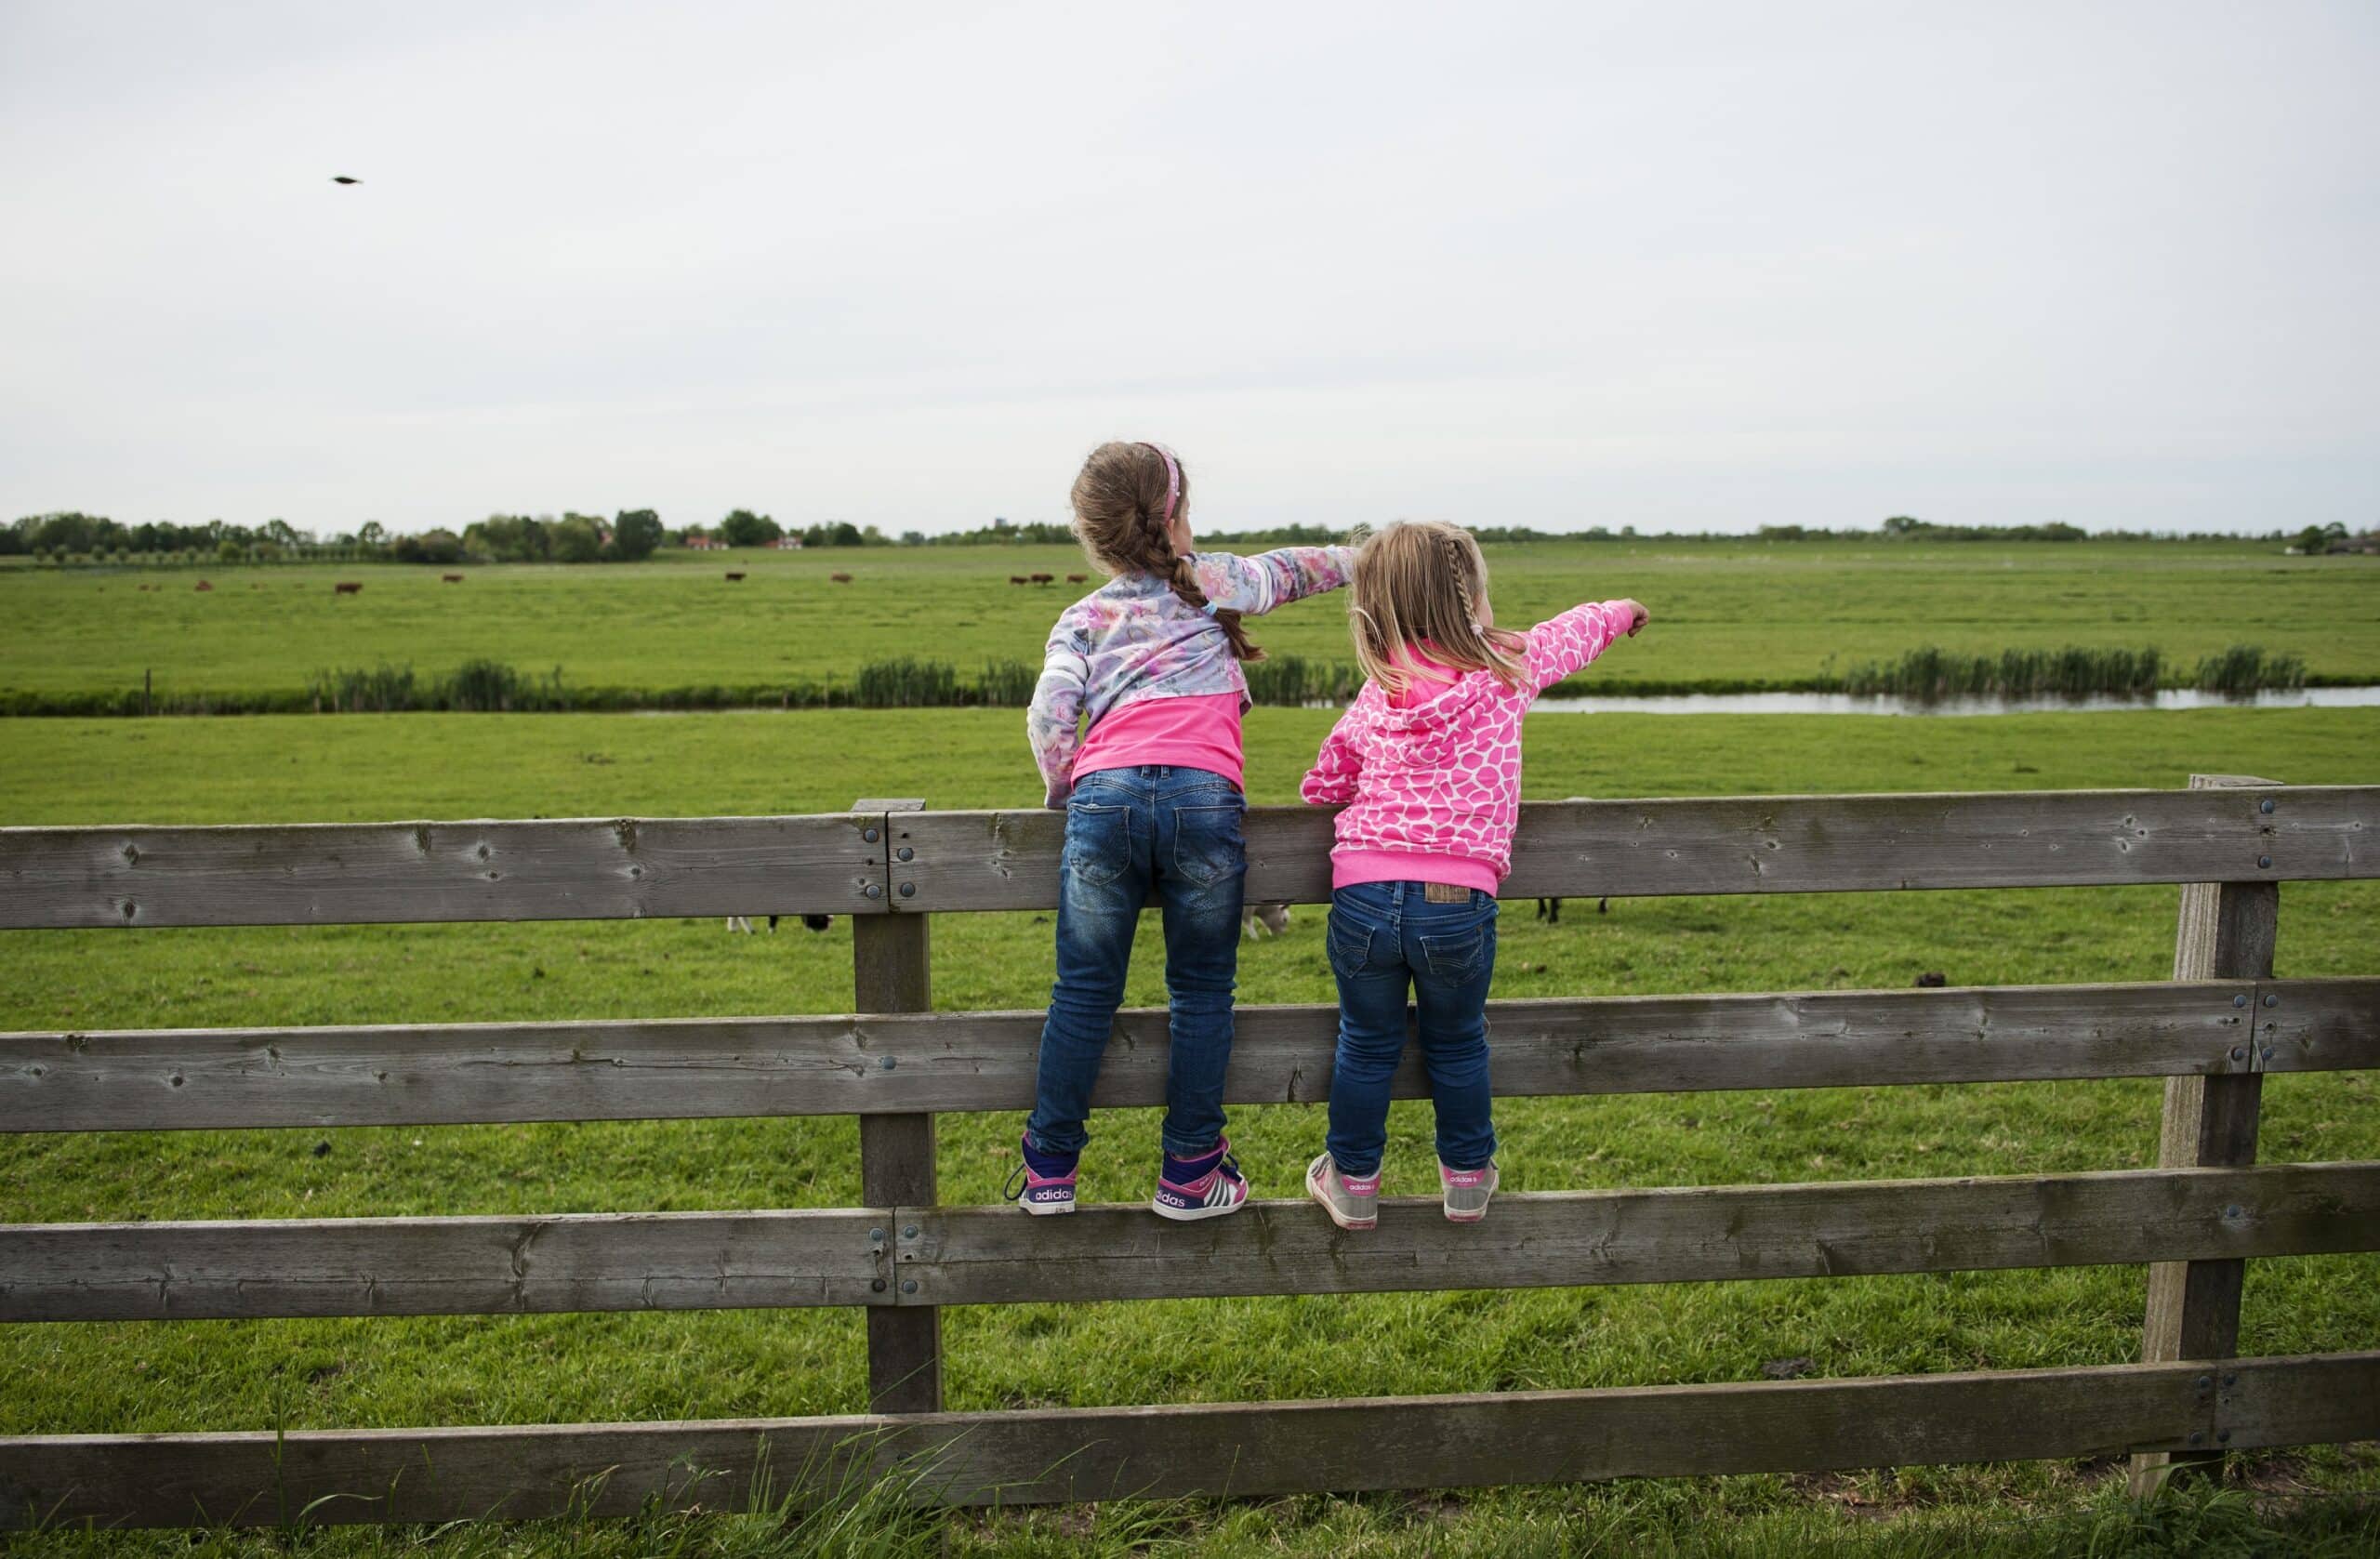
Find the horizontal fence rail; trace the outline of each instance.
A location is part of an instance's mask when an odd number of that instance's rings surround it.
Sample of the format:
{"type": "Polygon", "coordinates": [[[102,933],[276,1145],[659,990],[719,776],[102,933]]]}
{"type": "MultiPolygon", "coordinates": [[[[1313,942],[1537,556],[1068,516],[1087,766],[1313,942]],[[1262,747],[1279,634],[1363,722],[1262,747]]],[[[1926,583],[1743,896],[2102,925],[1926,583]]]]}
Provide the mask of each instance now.
{"type": "Polygon", "coordinates": [[[1625,1477],[1801,1472],[2174,1450],[2218,1442],[2238,1450],[2380,1437],[2380,1353],[1976,1373],[1403,1398],[684,1422],[364,1431],[0,1438],[0,1526],[275,1524],[302,1510],[324,1524],[633,1513],[652,1496],[672,1508],[734,1509],[814,1497],[856,1476],[907,1475],[919,1503],[1001,1504],[1540,1483],[1625,1477]]]}
{"type": "Polygon", "coordinates": [[[1091,1207],[1067,1219],[1026,1219],[1010,1206],[805,1211],[0,1225],[0,1320],[143,1319],[1027,1302],[1765,1279],[2330,1253],[2380,1249],[2380,1162],[1956,1179],[1506,1195],[1486,1225],[1450,1224],[1435,1199],[1390,1199],[1375,1230],[1351,1236],[1305,1199],[1252,1203],[1234,1219],[1181,1224],[1152,1218],[1142,1207],[1091,1207]]]}
{"type": "Polygon", "coordinates": [[[807,913],[872,913],[883,908],[883,846],[865,836],[881,817],[833,814],[806,816],[247,826],[0,828],[0,929],[549,920],[807,913]]]}
{"type": "MultiPolygon", "coordinates": [[[[2380,786],[1806,796],[1525,804],[1502,896],[1620,896],[2143,884],[2207,880],[2363,878],[2380,873],[2371,830],[2380,824],[2380,786]]],[[[1064,819],[1052,812],[919,813],[897,826],[914,859],[892,866],[896,909],[933,911],[1052,908],[1064,819]]],[[[1253,809],[1247,820],[1248,899],[1321,903],[1329,897],[1330,814],[1318,809],[1253,809]]]]}
{"type": "MultiPolygon", "coordinates": [[[[313,1127],[1008,1110],[1030,1107],[1042,1014],[1037,1011],[466,1024],[0,1034],[0,1131],[313,1127]]],[[[2380,1066],[2380,977],[1501,1001],[1488,1006],[1498,1094],[1526,1096],[2338,1070],[2380,1066]]],[[[1224,1099],[1232,1104],[1327,1100],[1338,1018],[1335,1006],[1239,1007],[1224,1099]]],[[[1120,1012],[1093,1102],[1102,1108],[1163,1103],[1169,1046],[1165,1011],[1120,1012]]],[[[1427,1095],[1418,1048],[1409,1048],[1394,1087],[1401,1099],[1427,1095]]]]}
{"type": "MultiPolygon", "coordinates": [[[[1038,812],[863,813],[777,817],[0,829],[0,929],[613,918],[743,914],[1030,909],[1054,906],[1063,815],[1038,812]]],[[[2380,786],[1772,797],[1537,803],[1523,807],[1507,896],[1709,894],[2368,878],[2380,872],[2369,831],[2380,818],[2380,786]]],[[[1330,812],[1300,807],[1251,810],[1247,821],[1249,899],[1318,903],[1329,896],[1330,812]]]]}
{"type": "Polygon", "coordinates": [[[870,1289],[888,1276],[890,1209],[714,1213],[583,1214],[543,1217],[441,1217],[0,1225],[0,1320],[159,1319],[628,1311],[852,1305],[890,1300],[870,1289]]]}

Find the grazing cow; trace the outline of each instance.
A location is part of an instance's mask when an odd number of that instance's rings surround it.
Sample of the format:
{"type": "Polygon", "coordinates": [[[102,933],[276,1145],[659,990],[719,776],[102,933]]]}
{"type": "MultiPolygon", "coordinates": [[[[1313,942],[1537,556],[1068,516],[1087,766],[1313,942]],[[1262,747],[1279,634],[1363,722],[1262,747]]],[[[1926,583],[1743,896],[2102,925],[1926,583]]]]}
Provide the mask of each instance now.
{"type": "Polygon", "coordinates": [[[1945,973],[1941,971],[1926,971],[1919,974],[1913,983],[1914,988],[1945,988],[1949,984],[1945,973]]]}
{"type": "Polygon", "coordinates": [[[1285,933],[1290,919],[1290,906],[1288,903],[1265,901],[1248,904],[1243,910],[1243,934],[1253,940],[1267,934],[1277,936],[1285,933]]]}
{"type": "Polygon", "coordinates": [[[362,582],[335,582],[335,596],[343,595],[358,595],[363,588],[362,582]]]}
{"type": "Polygon", "coordinates": [[[1029,576],[1031,583],[1037,586],[1046,586],[1051,584],[1054,580],[1054,575],[1048,573],[1035,573],[1029,576]]]}
{"type": "Polygon", "coordinates": [[[1066,575],[1066,580],[1071,586],[1088,582],[1090,576],[1086,574],[1078,573],[1074,573],[1066,575]]]}
{"type": "Polygon", "coordinates": [[[1008,581],[1013,586],[1024,586],[1029,583],[1025,575],[1011,575],[1008,581]]]}
{"type": "Polygon", "coordinates": [[[463,582],[465,576],[458,573],[450,573],[442,575],[442,582],[450,584],[463,582]]]}
{"type": "Polygon", "coordinates": [[[199,592],[210,592],[214,588],[209,581],[202,579],[195,584],[195,590],[199,592]]]}
{"type": "Polygon", "coordinates": [[[847,585],[853,582],[853,576],[848,573],[842,572],[836,572],[829,575],[831,582],[847,585]]]}
{"type": "Polygon", "coordinates": [[[742,582],[746,577],[745,572],[737,571],[729,571],[724,574],[725,580],[729,582],[742,582]]]}

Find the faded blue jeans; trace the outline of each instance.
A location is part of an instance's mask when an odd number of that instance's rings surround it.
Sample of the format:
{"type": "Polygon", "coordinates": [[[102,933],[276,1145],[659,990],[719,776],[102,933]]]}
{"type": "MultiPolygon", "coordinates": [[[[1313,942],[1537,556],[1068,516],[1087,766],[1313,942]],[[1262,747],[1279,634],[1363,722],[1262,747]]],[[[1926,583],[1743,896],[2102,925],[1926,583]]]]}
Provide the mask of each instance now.
{"type": "Polygon", "coordinates": [[[1495,965],[1498,905],[1493,894],[1464,889],[1460,903],[1429,903],[1421,881],[1380,881],[1342,888],[1333,894],[1326,942],[1340,997],[1341,1022],[1330,1090],[1327,1147],[1342,1173],[1365,1176],[1377,1172],[1382,1162],[1391,1087],[1408,1036],[1408,987],[1411,988],[1422,1059],[1435,1111],[1437,1157],[1451,1169],[1477,1169],[1491,1162],[1496,1150],[1484,1007],[1495,965]]]}
{"type": "Polygon", "coordinates": [[[1090,1101],[1120,1003],[1140,912],[1153,898],[1162,910],[1171,1041],[1162,1149],[1176,1157],[1194,1157],[1211,1148],[1223,1132],[1223,1087],[1233,1039],[1233,1005],[1245,869],[1243,794],[1228,778],[1204,770],[1146,764],[1078,775],[1068,805],[1056,925],[1056,979],[1040,1044],[1037,1098],[1025,1132],[1038,1152],[1064,1156],[1078,1155],[1085,1143],[1090,1101]]]}

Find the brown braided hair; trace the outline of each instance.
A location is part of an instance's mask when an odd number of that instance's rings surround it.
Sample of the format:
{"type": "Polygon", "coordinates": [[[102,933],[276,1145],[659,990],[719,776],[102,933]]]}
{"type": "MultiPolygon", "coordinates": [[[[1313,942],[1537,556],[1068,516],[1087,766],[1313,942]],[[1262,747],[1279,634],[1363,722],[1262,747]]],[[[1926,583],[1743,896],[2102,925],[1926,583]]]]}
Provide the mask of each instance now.
{"type": "MultiPolygon", "coordinates": [[[[1112,575],[1144,573],[1163,578],[1180,600],[1203,613],[1209,603],[1189,557],[1175,555],[1166,516],[1169,479],[1164,455],[1149,443],[1109,442],[1092,450],[1071,490],[1075,533],[1091,562],[1112,575]]],[[[1210,614],[1228,641],[1233,656],[1244,662],[1264,659],[1264,654],[1249,640],[1237,611],[1217,610],[1210,614]]],[[[1190,496],[1187,469],[1176,460],[1182,486],[1173,512],[1186,512],[1190,496]]]]}

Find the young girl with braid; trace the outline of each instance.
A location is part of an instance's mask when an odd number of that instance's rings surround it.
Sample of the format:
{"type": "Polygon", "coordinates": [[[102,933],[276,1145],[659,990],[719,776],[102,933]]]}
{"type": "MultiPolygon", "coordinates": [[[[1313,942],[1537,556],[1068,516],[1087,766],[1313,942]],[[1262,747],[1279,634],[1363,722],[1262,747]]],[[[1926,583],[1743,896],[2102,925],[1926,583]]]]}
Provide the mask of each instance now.
{"type": "Polygon", "coordinates": [[[1340,997],[1341,1021],[1330,1089],[1326,1150],[1308,1166],[1307,1189],[1342,1229],[1375,1226],[1392,1077],[1407,1040],[1408,990],[1435,1115],[1438,1166],[1445,1216],[1461,1223],[1483,1219],[1498,1181],[1484,1006],[1495,962],[1498,885],[1508,872],[1520,789],[1522,719],[1538,694],[1646,626],[1646,609],[1629,598],[1579,604],[1519,634],[1495,628],[1483,557],[1470,533],[1446,523],[1400,523],[1368,536],[1356,557],[1349,611],[1356,655],[1368,679],[1324,744],[1301,789],[1307,803],[1338,806],[1327,946],[1340,997]]]}
{"type": "Polygon", "coordinates": [[[1039,1049],[1037,1097],[1008,1195],[1034,1215],[1072,1213],[1090,1100],[1120,1002],[1139,913],[1152,898],[1162,910],[1170,1003],[1170,1068],[1154,1212],[1183,1222],[1230,1214],[1247,1199],[1248,1186],[1229,1151],[1221,1100],[1230,1050],[1244,871],[1241,718],[1250,702],[1242,662],[1261,658],[1240,619],[1347,584],[1354,557],[1348,547],[1289,548],[1250,557],[1193,550],[1186,475],[1178,458],[1161,444],[1109,443],[1091,452],[1071,491],[1075,530],[1091,561],[1114,577],[1064,612],[1051,635],[1026,725],[1050,806],[1067,813],[1056,929],[1056,979],[1039,1049]]]}

